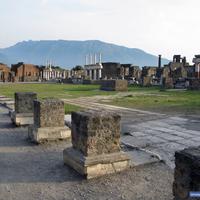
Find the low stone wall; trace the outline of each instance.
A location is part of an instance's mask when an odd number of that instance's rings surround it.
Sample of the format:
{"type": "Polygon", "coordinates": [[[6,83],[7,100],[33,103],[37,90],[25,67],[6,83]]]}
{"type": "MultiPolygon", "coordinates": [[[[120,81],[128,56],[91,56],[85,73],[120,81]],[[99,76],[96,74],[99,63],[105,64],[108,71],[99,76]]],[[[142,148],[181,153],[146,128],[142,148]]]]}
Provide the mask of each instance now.
{"type": "Polygon", "coordinates": [[[200,191],[200,145],[199,147],[189,148],[175,153],[175,164],[176,166],[174,176],[173,192],[174,196],[174,200],[187,200],[194,199],[189,196],[191,191],[200,191]]]}
{"type": "Polygon", "coordinates": [[[101,90],[112,91],[127,91],[128,89],[128,84],[127,80],[102,80],[101,83],[101,90]]]}
{"type": "Polygon", "coordinates": [[[64,150],[63,155],[64,163],[77,170],[80,174],[85,175],[87,179],[93,178],[107,174],[114,173],[121,171],[129,167],[129,160],[128,156],[124,153],[120,151],[120,116],[116,114],[112,113],[104,112],[89,111],[85,112],[72,112],[72,143],[73,147],[64,150]]]}
{"type": "Polygon", "coordinates": [[[83,84],[88,84],[97,85],[101,85],[102,81],[103,80],[83,80],[83,84]]]}
{"type": "Polygon", "coordinates": [[[189,89],[194,90],[200,90],[200,79],[191,79],[189,82],[189,89]]]}

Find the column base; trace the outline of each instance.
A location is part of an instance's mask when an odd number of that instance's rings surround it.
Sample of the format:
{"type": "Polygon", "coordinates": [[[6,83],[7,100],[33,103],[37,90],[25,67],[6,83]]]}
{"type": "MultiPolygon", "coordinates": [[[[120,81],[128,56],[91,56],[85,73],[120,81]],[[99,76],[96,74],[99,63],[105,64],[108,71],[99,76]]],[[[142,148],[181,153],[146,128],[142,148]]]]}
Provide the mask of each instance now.
{"type": "Polygon", "coordinates": [[[34,125],[30,125],[28,129],[28,137],[32,142],[39,143],[43,143],[49,141],[53,141],[62,140],[71,139],[71,130],[67,127],[41,127],[43,128],[34,127],[34,125]]]}
{"type": "Polygon", "coordinates": [[[11,120],[16,126],[29,125],[33,124],[33,113],[16,113],[15,111],[11,111],[10,114],[11,120]]]}
{"type": "Polygon", "coordinates": [[[88,179],[99,177],[107,174],[111,174],[119,172],[125,170],[129,168],[129,159],[128,155],[123,152],[112,153],[110,154],[106,154],[91,156],[85,157],[81,152],[77,150],[72,147],[68,148],[63,151],[63,159],[65,164],[68,165],[82,175],[83,175],[88,179]]]}

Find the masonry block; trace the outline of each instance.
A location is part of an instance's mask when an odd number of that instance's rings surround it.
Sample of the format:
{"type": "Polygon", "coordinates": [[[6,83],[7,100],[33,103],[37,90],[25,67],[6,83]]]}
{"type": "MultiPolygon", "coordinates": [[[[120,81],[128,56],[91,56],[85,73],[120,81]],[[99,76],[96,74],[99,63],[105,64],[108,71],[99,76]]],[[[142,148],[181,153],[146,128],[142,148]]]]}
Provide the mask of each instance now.
{"type": "Polygon", "coordinates": [[[125,153],[121,152],[120,145],[120,116],[116,114],[102,111],[86,111],[82,112],[72,112],[72,147],[65,149],[63,153],[64,163],[70,166],[76,170],[81,174],[86,176],[87,179],[92,178],[104,175],[121,171],[129,167],[129,158],[125,153]]]}
{"type": "Polygon", "coordinates": [[[195,192],[200,191],[200,146],[198,147],[190,148],[179,151],[175,153],[175,166],[176,164],[174,175],[173,192],[174,196],[174,200],[188,200],[195,199],[189,196],[191,191],[195,192]]]}
{"type": "Polygon", "coordinates": [[[127,91],[128,89],[128,84],[127,80],[105,80],[101,81],[101,90],[112,91],[127,91]]]}
{"type": "Polygon", "coordinates": [[[65,126],[64,119],[64,114],[65,116],[64,109],[64,102],[56,99],[46,99],[44,100],[35,100],[34,103],[34,124],[31,126],[29,126],[28,134],[30,139],[35,142],[38,143],[42,143],[46,141],[58,140],[63,139],[67,139],[71,137],[71,130],[67,127],[65,126]]]}
{"type": "Polygon", "coordinates": [[[15,94],[15,110],[11,112],[11,118],[12,122],[18,126],[25,125],[33,124],[33,112],[34,108],[33,103],[37,98],[37,94],[32,92],[18,92],[16,93],[15,94]]]}

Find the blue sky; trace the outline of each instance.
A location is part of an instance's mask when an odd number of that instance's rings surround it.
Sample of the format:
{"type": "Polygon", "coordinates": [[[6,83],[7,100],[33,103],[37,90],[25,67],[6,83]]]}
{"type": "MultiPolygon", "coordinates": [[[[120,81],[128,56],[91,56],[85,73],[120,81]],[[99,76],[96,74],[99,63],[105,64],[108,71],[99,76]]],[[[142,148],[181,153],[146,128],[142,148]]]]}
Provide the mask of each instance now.
{"type": "Polygon", "coordinates": [[[200,20],[199,8],[200,4],[200,0],[108,0],[0,0],[0,22],[1,26],[0,39],[0,48],[6,47],[14,44],[17,42],[25,40],[61,39],[70,40],[80,40],[97,39],[117,44],[135,48],[140,48],[155,55],[160,54],[170,59],[175,54],[182,54],[191,59],[194,54],[199,54],[200,50],[197,44],[200,42],[200,28],[199,24],[200,20]]]}

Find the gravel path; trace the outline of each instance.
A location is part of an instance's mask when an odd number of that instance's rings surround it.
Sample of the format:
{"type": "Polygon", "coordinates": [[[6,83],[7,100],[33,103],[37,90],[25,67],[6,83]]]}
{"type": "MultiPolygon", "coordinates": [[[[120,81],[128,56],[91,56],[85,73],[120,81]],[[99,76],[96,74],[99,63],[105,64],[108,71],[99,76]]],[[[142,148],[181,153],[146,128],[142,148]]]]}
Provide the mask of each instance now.
{"type": "Polygon", "coordinates": [[[103,200],[110,199],[116,200],[121,199],[134,200],[172,200],[172,192],[173,170],[163,163],[158,163],[144,166],[139,168],[131,169],[115,175],[111,175],[92,180],[87,181],[73,170],[63,165],[62,154],[63,149],[71,144],[65,142],[53,143],[39,146],[31,144],[27,139],[27,128],[17,128],[12,125],[9,118],[7,109],[0,107],[0,190],[0,200],[72,200],[86,199],[89,200],[99,199],[103,200]]]}

